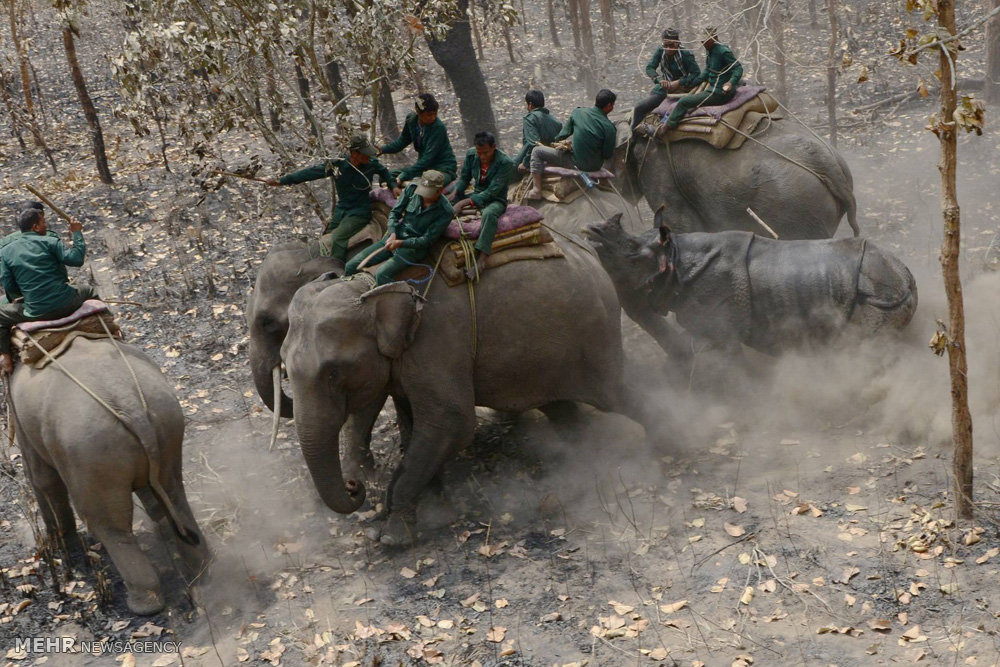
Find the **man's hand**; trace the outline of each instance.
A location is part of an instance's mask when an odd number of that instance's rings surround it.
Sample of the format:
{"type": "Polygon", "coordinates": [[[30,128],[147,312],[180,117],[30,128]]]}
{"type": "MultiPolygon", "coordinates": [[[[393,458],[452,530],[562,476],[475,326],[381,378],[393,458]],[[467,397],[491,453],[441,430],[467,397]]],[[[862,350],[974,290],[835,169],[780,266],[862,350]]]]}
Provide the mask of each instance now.
{"type": "Polygon", "coordinates": [[[519,173],[523,174],[528,172],[528,167],[522,163],[523,164],[519,164],[517,168],[519,173]]]}
{"type": "Polygon", "coordinates": [[[678,90],[680,86],[678,81],[666,81],[665,84],[665,88],[667,92],[674,92],[678,90]]]}
{"type": "Polygon", "coordinates": [[[457,190],[449,186],[449,187],[444,190],[444,194],[448,201],[454,202],[457,196],[457,190]]]}
{"type": "Polygon", "coordinates": [[[727,93],[732,89],[732,85],[731,82],[726,82],[722,87],[722,92],[727,93]]]}
{"type": "Polygon", "coordinates": [[[399,198],[403,192],[403,188],[397,185],[397,186],[392,188],[392,193],[395,198],[399,198]]]}
{"type": "Polygon", "coordinates": [[[78,232],[82,231],[83,227],[82,223],[78,220],[74,218],[70,219],[69,228],[71,232],[78,232]]]}
{"type": "Polygon", "coordinates": [[[385,243],[385,248],[391,252],[392,252],[403,246],[403,240],[393,238],[385,243]]]}
{"type": "Polygon", "coordinates": [[[459,214],[466,208],[470,206],[475,206],[470,198],[466,198],[454,204],[453,208],[455,213],[459,214]]]}
{"type": "Polygon", "coordinates": [[[13,371],[13,364],[12,357],[9,353],[7,354],[0,355],[0,370],[3,374],[10,375],[13,371]]]}
{"type": "Polygon", "coordinates": [[[281,184],[280,180],[272,177],[270,177],[263,179],[264,183],[269,186],[280,186],[281,184]]]}

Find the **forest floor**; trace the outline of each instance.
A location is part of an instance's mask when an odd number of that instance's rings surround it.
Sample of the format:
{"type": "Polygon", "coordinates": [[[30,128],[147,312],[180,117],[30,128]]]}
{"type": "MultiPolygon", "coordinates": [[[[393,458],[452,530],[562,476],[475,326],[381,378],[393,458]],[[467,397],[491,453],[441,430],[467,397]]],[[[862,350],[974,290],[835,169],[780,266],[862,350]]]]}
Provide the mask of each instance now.
{"type": "MultiPolygon", "coordinates": [[[[321,504],[306,472],[291,424],[284,425],[275,451],[267,451],[270,414],[255,395],[246,360],[245,298],[267,248],[281,239],[318,232],[320,225],[296,192],[204,177],[205,168],[176,147],[167,152],[175,173],[165,174],[155,147],[105,115],[116,186],[101,186],[93,176],[87,136],[69,95],[47,99],[61,174],[53,177],[38,154],[24,154],[10,136],[0,136],[2,215],[11,221],[21,182],[41,184],[85,222],[89,261],[76,277],[94,282],[104,297],[137,303],[116,308],[128,340],[146,351],[174,383],[188,420],[184,465],[187,492],[216,557],[210,575],[192,596],[183,589],[148,526],[142,538],[163,568],[169,608],[152,618],[134,618],[124,606],[122,584],[105,557],[99,569],[111,580],[112,602],[100,603],[96,571],[54,573],[35,555],[32,514],[18,448],[5,447],[0,470],[0,664],[7,665],[462,665],[753,665],[1000,664],[1000,588],[1000,409],[1000,274],[989,270],[1000,221],[995,193],[1000,173],[1000,133],[961,138],[959,151],[972,404],[976,426],[976,522],[958,527],[952,520],[948,366],[925,346],[946,312],[936,260],[940,236],[936,139],[922,128],[934,104],[921,100],[849,125],[840,145],[853,169],[863,235],[901,255],[918,278],[921,306],[904,340],[837,349],[814,357],[750,358],[754,372],[742,382],[715,383],[698,375],[686,387],[666,384],[660,349],[625,319],[628,371],[686,437],[667,450],[653,450],[638,426],[619,416],[589,413],[585,435],[564,444],[537,413],[510,420],[483,412],[473,447],[445,465],[447,500],[425,499],[416,546],[390,551],[366,541],[356,516],[336,516],[321,504]],[[29,655],[14,650],[13,638],[32,636],[177,640],[180,651],[161,655],[29,655]]],[[[494,98],[519,100],[529,79],[550,89],[550,107],[565,109],[580,102],[550,71],[560,63],[539,50],[510,66],[502,49],[488,47],[496,66],[486,68],[494,98]]],[[[244,164],[257,154],[273,174],[281,169],[263,147],[235,135],[214,166],[244,164]]],[[[394,415],[389,407],[376,423],[374,445],[382,471],[397,461],[394,415]]],[[[817,118],[822,80],[806,77],[795,98],[804,118],[817,118]]],[[[519,139],[520,102],[498,111],[505,146],[519,139]]],[[[623,100],[645,87],[628,57],[621,58],[623,100]]],[[[110,81],[93,78],[97,105],[113,98],[110,81]]],[[[50,77],[63,66],[53,55],[38,70],[50,77]]]]}

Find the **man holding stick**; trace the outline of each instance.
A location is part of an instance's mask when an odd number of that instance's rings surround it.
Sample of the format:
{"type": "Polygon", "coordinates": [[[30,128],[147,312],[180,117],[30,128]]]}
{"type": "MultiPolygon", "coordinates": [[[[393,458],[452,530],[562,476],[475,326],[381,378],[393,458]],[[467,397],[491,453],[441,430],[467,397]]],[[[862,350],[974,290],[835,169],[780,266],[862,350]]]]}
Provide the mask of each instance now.
{"type": "Polygon", "coordinates": [[[48,235],[44,212],[35,208],[28,208],[19,215],[20,236],[0,249],[0,283],[11,303],[0,304],[0,371],[9,375],[13,370],[11,351],[11,326],[25,321],[58,319],[74,313],[87,299],[98,298],[92,286],[76,287],[69,285],[66,266],[83,266],[86,249],[81,222],[68,218],[72,241],[72,248],[67,249],[60,239],[48,235]]]}

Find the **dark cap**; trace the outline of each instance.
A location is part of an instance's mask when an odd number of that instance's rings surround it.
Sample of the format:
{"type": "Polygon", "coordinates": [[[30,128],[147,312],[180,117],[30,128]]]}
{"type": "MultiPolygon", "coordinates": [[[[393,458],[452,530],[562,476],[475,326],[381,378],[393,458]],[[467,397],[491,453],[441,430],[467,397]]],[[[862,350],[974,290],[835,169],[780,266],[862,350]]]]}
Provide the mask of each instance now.
{"type": "Polygon", "coordinates": [[[370,157],[374,157],[377,155],[377,151],[367,138],[366,136],[359,134],[351,136],[348,148],[351,151],[357,151],[370,157]]]}
{"type": "Polygon", "coordinates": [[[679,41],[679,31],[675,28],[671,27],[665,29],[662,33],[661,38],[666,40],[679,41]]]}

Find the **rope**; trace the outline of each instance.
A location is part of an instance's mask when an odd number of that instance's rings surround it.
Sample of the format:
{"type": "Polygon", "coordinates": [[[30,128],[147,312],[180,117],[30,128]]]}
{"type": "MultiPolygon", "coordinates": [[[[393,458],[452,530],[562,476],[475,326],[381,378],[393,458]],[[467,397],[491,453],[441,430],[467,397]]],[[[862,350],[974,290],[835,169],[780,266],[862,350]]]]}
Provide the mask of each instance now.
{"type": "Polygon", "coordinates": [[[133,367],[128,360],[117,340],[111,333],[103,317],[97,316],[105,332],[112,341],[115,348],[118,352],[129,371],[135,386],[145,413],[148,417],[149,409],[145,396],[133,367]]]}
{"type": "Polygon", "coordinates": [[[608,216],[604,212],[597,204],[591,196],[587,189],[581,185],[577,178],[573,177],[572,181],[584,195],[588,200],[599,216],[604,220],[606,220],[608,216]]]}
{"type": "Polygon", "coordinates": [[[558,230],[543,222],[538,223],[543,227],[582,249],[589,254],[596,258],[597,258],[596,251],[591,247],[585,245],[573,237],[558,230]]]}
{"type": "Polygon", "coordinates": [[[744,132],[726,121],[720,119],[721,124],[731,129],[735,132],[760,145],[788,161],[796,165],[812,174],[825,185],[825,181],[823,177],[813,169],[790,157],[771,147],[752,136],[744,132]]]}
{"type": "Polygon", "coordinates": [[[432,279],[436,270],[429,265],[415,262],[410,262],[403,257],[398,255],[395,256],[409,266],[422,267],[429,271],[427,277],[419,280],[411,278],[406,279],[406,282],[412,285],[420,285],[425,283],[432,279]]]}
{"type": "Polygon", "coordinates": [[[479,267],[475,255],[475,248],[467,236],[463,227],[459,223],[460,231],[459,243],[465,255],[467,268],[471,268],[475,276],[474,280],[466,280],[469,294],[471,322],[471,339],[473,355],[473,359],[477,358],[478,350],[478,339],[477,312],[475,294],[475,285],[480,279],[479,267]]]}

